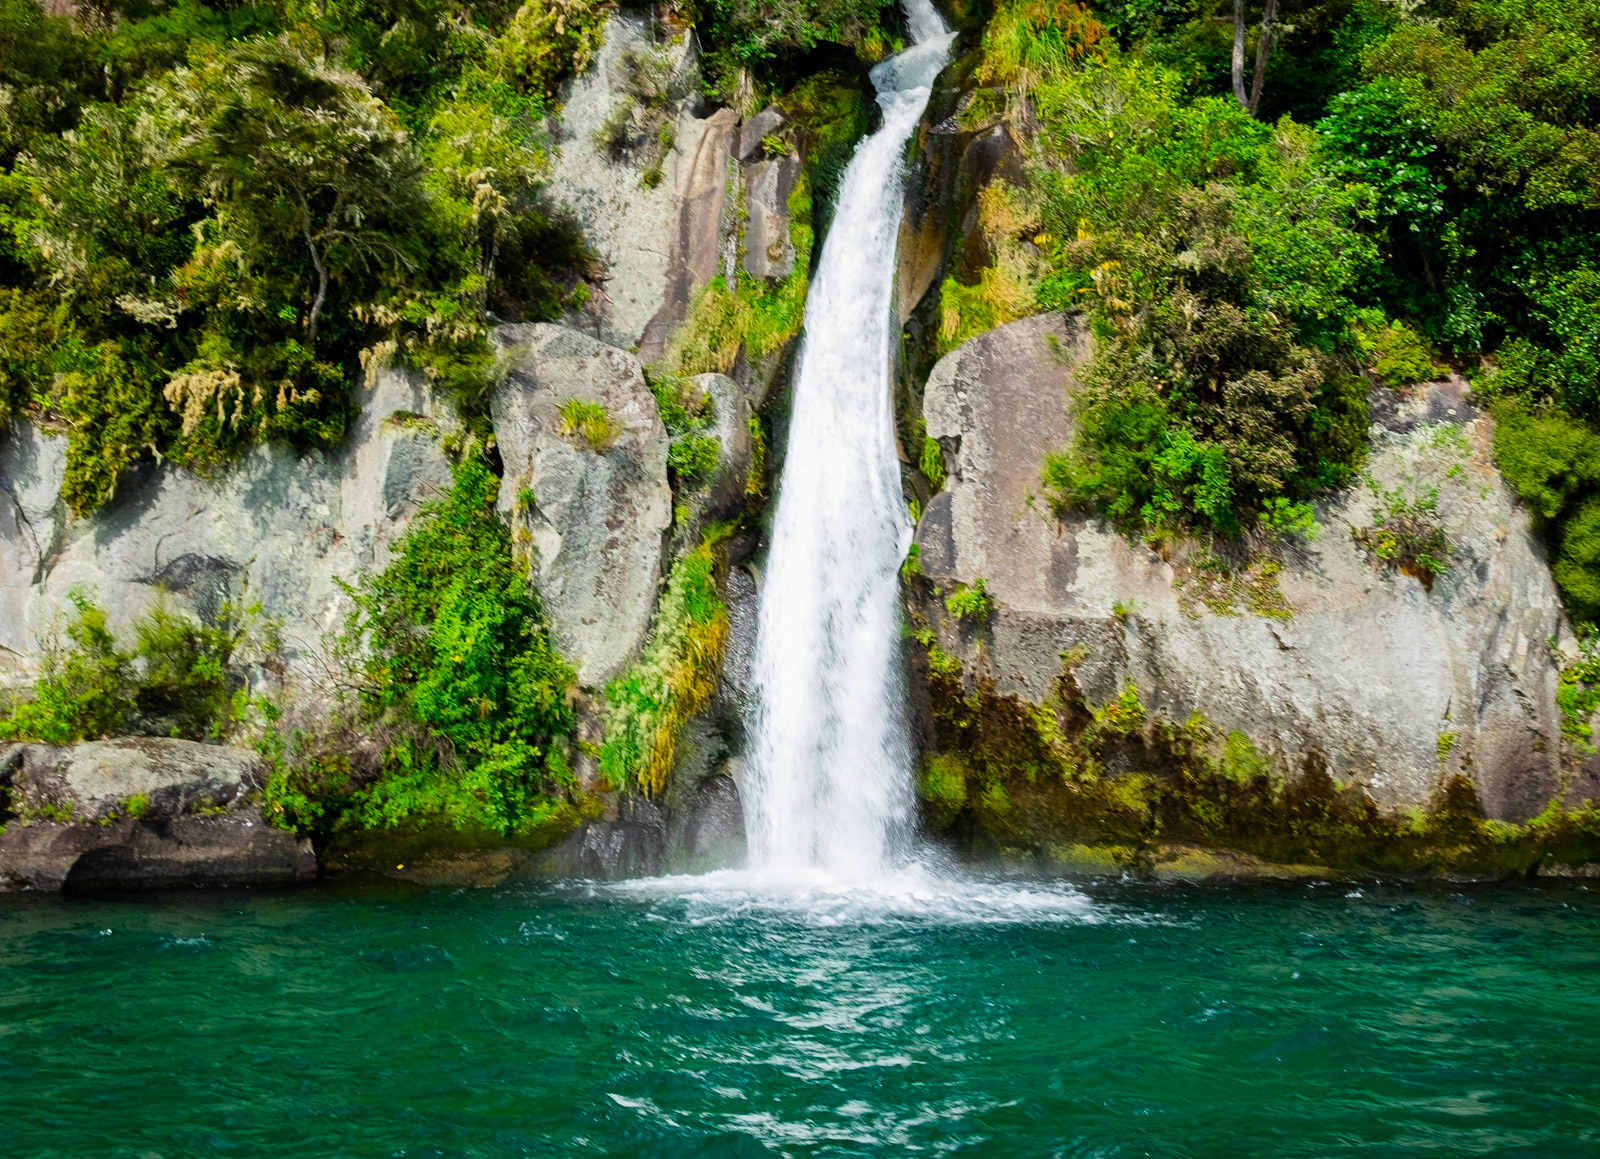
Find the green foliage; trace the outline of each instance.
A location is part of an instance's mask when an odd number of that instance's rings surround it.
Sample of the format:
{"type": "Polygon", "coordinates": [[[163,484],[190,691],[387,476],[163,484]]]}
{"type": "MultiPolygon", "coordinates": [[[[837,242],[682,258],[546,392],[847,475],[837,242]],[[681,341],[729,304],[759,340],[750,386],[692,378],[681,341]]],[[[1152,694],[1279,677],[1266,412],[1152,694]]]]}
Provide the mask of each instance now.
{"type": "Polygon", "coordinates": [[[1340,369],[1356,283],[1376,255],[1359,228],[1368,194],[1334,179],[1309,130],[1286,121],[1271,129],[1249,118],[1232,99],[1182,100],[1179,78],[1146,62],[1113,54],[1100,66],[1070,70],[1035,88],[1044,149],[1034,173],[1052,253],[1039,298],[1044,306],[1090,308],[1100,340],[1079,397],[1074,446],[1050,458],[1044,477],[1062,505],[1102,509],[1127,530],[1156,534],[1189,527],[1231,535],[1249,527],[1276,498],[1301,502],[1317,489],[1347,480],[1364,442],[1364,397],[1345,386],[1340,369]]]}
{"type": "Polygon", "coordinates": [[[359,682],[356,730],[382,740],[381,766],[373,779],[358,785],[347,760],[306,743],[290,745],[268,790],[268,814],[279,822],[303,829],[340,830],[415,828],[491,832],[507,838],[530,834],[550,817],[552,792],[573,784],[566,753],[573,727],[573,671],[549,641],[536,596],[512,560],[510,529],[494,510],[499,482],[481,459],[471,455],[457,467],[451,492],[424,507],[396,547],[392,563],[347,589],[356,604],[339,642],[339,652],[359,682]]]}
{"type": "Polygon", "coordinates": [[[1260,516],[1260,526],[1265,530],[1280,537],[1298,539],[1307,543],[1315,541],[1318,527],[1313,509],[1309,504],[1292,502],[1280,496],[1269,501],[1264,507],[1260,516]]]}
{"type": "Polygon", "coordinates": [[[997,178],[979,191],[975,233],[992,254],[992,263],[979,270],[975,284],[965,285],[952,276],[941,283],[940,322],[936,347],[940,354],[953,350],[971,337],[1036,311],[1038,290],[1046,272],[1037,206],[1024,192],[997,178]]]}
{"type": "Polygon", "coordinates": [[[606,408],[601,404],[570,397],[561,403],[559,409],[564,433],[580,437],[594,450],[605,450],[614,442],[619,431],[606,408]]]}
{"type": "Polygon", "coordinates": [[[1373,514],[1373,525],[1352,531],[1355,541],[1379,564],[1416,577],[1430,590],[1435,579],[1449,569],[1450,544],[1448,535],[1437,515],[1437,488],[1430,487],[1420,492],[1402,486],[1386,491],[1369,478],[1369,486],[1378,504],[1373,514]]]}
{"type": "Polygon", "coordinates": [[[987,580],[979,575],[970,585],[962,584],[945,600],[947,611],[959,620],[983,621],[993,614],[994,601],[987,591],[987,580]]]}
{"type": "Polygon", "coordinates": [[[669,469],[689,486],[697,486],[705,483],[714,477],[720,463],[721,453],[720,442],[713,436],[701,433],[690,433],[673,440],[669,447],[668,462],[669,469]]]}
{"type": "Polygon", "coordinates": [[[229,734],[247,715],[234,700],[243,683],[228,667],[245,634],[255,625],[256,610],[223,609],[220,624],[208,625],[179,614],[160,603],[131,624],[135,640],[131,649],[119,644],[107,626],[106,614],[81,590],[69,594],[74,609],[60,636],[45,641],[43,670],[33,690],[0,719],[0,740],[30,740],[58,744],[128,733],[215,740],[229,734]]]}
{"type": "Polygon", "coordinates": [[[652,797],[666,789],[673,769],[679,733],[686,722],[708,706],[716,688],[729,619],[718,588],[716,543],[726,529],[715,529],[701,545],[674,564],[656,612],[650,637],[641,656],[607,686],[605,694],[604,741],[599,762],[602,773],[614,787],[630,786],[652,797]]]}
{"type": "Polygon", "coordinates": [[[721,444],[713,432],[712,400],[709,395],[695,388],[686,375],[650,368],[646,376],[671,440],[668,452],[668,469],[683,487],[692,488],[707,484],[714,478],[721,461],[721,444]]]}
{"type": "Polygon", "coordinates": [[[1593,741],[1592,717],[1600,707],[1600,638],[1591,631],[1586,631],[1578,637],[1578,654],[1576,658],[1558,657],[1561,663],[1556,702],[1561,713],[1563,734],[1582,755],[1592,755],[1597,751],[1593,741]]]}
{"type": "Polygon", "coordinates": [[[826,42],[850,46],[866,61],[881,59],[890,47],[885,21],[893,17],[891,0],[778,0],[762,4],[752,0],[705,0],[697,6],[697,23],[707,43],[713,68],[721,72],[745,68],[770,74],[777,64],[799,57],[826,42]]]}
{"type": "Polygon", "coordinates": [[[1129,736],[1139,731],[1145,723],[1147,714],[1134,681],[1129,677],[1118,696],[1095,712],[1096,723],[1110,735],[1129,736]]]}
{"type": "Polygon", "coordinates": [[[1593,427],[1554,408],[1531,413],[1513,405],[1496,407],[1495,455],[1505,478],[1521,498],[1544,520],[1555,520],[1571,510],[1576,501],[1600,483],[1600,434],[1593,427]]]}
{"type": "Polygon", "coordinates": [[[1372,369],[1386,385],[1393,389],[1436,379],[1444,369],[1438,364],[1428,343],[1403,323],[1395,322],[1378,333],[1374,346],[1375,359],[1372,369]]]}
{"type": "Polygon", "coordinates": [[[504,31],[489,52],[489,69],[521,92],[553,98],[558,82],[570,73],[581,72],[600,45],[603,21],[613,6],[608,0],[526,0],[511,18],[504,31]]]}
{"type": "Polygon", "coordinates": [[[530,3],[498,40],[499,8],[477,11],[421,0],[403,8],[236,5],[220,9],[182,0],[77,23],[41,15],[24,0],[5,0],[1,22],[0,95],[10,121],[0,136],[0,419],[19,412],[58,422],[68,433],[67,502],[79,514],[109,500],[129,465],[149,454],[210,470],[264,439],[327,445],[340,439],[356,403],[352,387],[373,361],[403,357],[461,396],[470,416],[487,408],[486,309],[508,316],[554,317],[581,292],[575,273],[589,265],[571,227],[540,209],[546,88],[592,44],[603,9],[578,3],[553,9],[530,3]]]}
{"type": "Polygon", "coordinates": [[[943,450],[937,440],[924,436],[918,462],[919,468],[928,481],[931,490],[936,492],[942,488],[946,477],[943,450]]]}

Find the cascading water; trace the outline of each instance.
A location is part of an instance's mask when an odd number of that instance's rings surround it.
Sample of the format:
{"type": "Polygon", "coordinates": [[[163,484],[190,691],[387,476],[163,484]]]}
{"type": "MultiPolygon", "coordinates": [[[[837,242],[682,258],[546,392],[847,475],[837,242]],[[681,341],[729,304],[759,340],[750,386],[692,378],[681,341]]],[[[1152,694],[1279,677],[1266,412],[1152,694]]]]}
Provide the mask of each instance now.
{"type": "Polygon", "coordinates": [[[819,870],[840,878],[863,881],[885,870],[910,821],[910,779],[898,667],[898,572],[910,535],[897,466],[890,381],[893,284],[906,143],[920,118],[953,39],[929,0],[904,0],[914,47],[875,67],[871,75],[883,113],[883,126],[860,145],[845,173],[807,307],[786,456],[761,604],[755,670],[759,701],[754,762],[746,792],[752,865],[767,871],[819,870]]]}

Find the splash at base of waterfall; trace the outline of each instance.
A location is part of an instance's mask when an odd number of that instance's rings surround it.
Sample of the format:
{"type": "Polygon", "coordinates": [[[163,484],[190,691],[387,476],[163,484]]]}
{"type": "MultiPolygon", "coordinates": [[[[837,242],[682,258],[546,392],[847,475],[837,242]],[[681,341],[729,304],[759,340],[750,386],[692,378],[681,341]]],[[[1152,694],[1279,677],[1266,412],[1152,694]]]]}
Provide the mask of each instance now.
{"type": "Polygon", "coordinates": [[[816,926],[852,926],[909,922],[941,925],[1008,925],[1022,923],[1094,924],[1106,919],[1108,911],[1072,884],[1060,880],[991,878],[953,873],[927,861],[907,861],[868,881],[848,878],[827,867],[721,871],[698,875],[643,878],[605,884],[585,883],[582,888],[642,900],[675,900],[684,904],[687,924],[764,916],[816,926]]]}

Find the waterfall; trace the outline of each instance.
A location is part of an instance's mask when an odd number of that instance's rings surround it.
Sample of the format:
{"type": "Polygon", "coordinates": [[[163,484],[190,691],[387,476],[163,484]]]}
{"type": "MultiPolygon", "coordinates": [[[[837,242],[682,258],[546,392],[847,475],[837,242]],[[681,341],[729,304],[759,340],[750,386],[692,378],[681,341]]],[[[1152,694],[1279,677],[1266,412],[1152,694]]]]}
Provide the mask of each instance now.
{"type": "Polygon", "coordinates": [[[898,570],[911,536],[897,462],[890,376],[894,337],[892,300],[906,143],[919,121],[953,38],[928,0],[904,0],[914,46],[871,70],[883,116],[882,128],[861,143],[846,170],[807,304],[785,461],[762,594],[754,672],[758,696],[753,762],[745,793],[752,866],[768,871],[821,871],[840,878],[863,881],[885,870],[911,826],[912,786],[899,671],[898,570]]]}

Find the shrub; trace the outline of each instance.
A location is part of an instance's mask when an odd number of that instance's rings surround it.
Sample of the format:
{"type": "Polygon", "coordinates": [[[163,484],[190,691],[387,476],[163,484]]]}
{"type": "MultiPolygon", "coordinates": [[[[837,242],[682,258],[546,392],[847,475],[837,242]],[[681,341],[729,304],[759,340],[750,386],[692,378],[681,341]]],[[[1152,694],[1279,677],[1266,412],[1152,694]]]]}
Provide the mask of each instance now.
{"type": "Polygon", "coordinates": [[[489,69],[524,93],[553,97],[560,80],[571,73],[581,73],[600,44],[604,20],[614,6],[605,0],[527,0],[517,10],[489,53],[489,69]]]}
{"type": "Polygon", "coordinates": [[[1437,363],[1430,345],[1405,323],[1396,322],[1380,331],[1374,344],[1373,370],[1388,388],[1394,389],[1435,379],[1446,369],[1437,363]]]}
{"type": "Polygon", "coordinates": [[[1035,87],[1043,148],[1032,172],[1041,202],[1051,268],[1037,292],[1042,306],[1090,309],[1097,336],[1095,358],[1081,378],[1074,444],[1048,460],[1045,477],[1060,507],[1085,506],[1103,511],[1126,530],[1155,535],[1188,529],[1234,535],[1252,525],[1276,498],[1301,503],[1318,488],[1346,481],[1365,443],[1365,399],[1342,374],[1357,279],[1375,259],[1373,244],[1356,228],[1367,193],[1336,181],[1318,154],[1309,131],[1286,121],[1269,130],[1229,100],[1184,100],[1175,75],[1111,53],[1103,67],[1066,70],[1035,87]]]}
{"type": "Polygon", "coordinates": [[[956,591],[946,599],[947,611],[959,620],[981,621],[988,618],[994,610],[994,601],[987,591],[987,581],[981,576],[975,578],[970,585],[959,585],[956,591]]]}
{"type": "Polygon", "coordinates": [[[1447,533],[1437,517],[1437,488],[1429,488],[1419,494],[1407,495],[1404,486],[1384,492],[1375,481],[1369,480],[1369,485],[1379,505],[1373,514],[1373,525],[1353,530],[1353,537],[1376,563],[1417,577],[1429,591],[1435,579],[1449,568],[1450,545],[1447,533]]]}
{"type": "Polygon", "coordinates": [[[575,398],[569,398],[561,403],[559,409],[564,434],[580,436],[593,450],[604,450],[611,446],[619,433],[615,423],[603,405],[575,398]]]}
{"type": "Polygon", "coordinates": [[[305,738],[291,739],[267,792],[269,817],[286,826],[327,831],[411,827],[493,832],[509,838],[533,833],[550,817],[551,794],[573,784],[566,753],[573,727],[573,671],[550,641],[535,594],[512,560],[510,529],[494,510],[499,482],[480,458],[471,454],[456,469],[452,490],[424,507],[397,545],[390,565],[346,588],[356,605],[338,641],[337,655],[358,690],[352,732],[379,740],[382,756],[375,776],[362,780],[343,757],[305,738]]]}
{"type": "Polygon", "coordinates": [[[224,607],[220,624],[207,625],[159,604],[132,623],[135,642],[131,649],[121,646],[107,627],[106,614],[80,589],[69,595],[73,610],[61,636],[45,642],[43,673],[33,689],[0,720],[0,740],[30,740],[58,744],[128,733],[206,739],[225,737],[243,720],[245,706],[234,697],[244,682],[228,668],[241,641],[257,624],[257,610],[224,607]]]}
{"type": "Polygon", "coordinates": [[[718,589],[715,544],[725,531],[718,529],[672,568],[643,653],[625,672],[607,685],[603,744],[600,760],[601,773],[614,785],[629,785],[651,797],[666,789],[675,762],[678,736],[685,723],[708,706],[717,686],[722,650],[729,628],[726,610],[718,589]]]}

